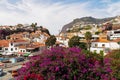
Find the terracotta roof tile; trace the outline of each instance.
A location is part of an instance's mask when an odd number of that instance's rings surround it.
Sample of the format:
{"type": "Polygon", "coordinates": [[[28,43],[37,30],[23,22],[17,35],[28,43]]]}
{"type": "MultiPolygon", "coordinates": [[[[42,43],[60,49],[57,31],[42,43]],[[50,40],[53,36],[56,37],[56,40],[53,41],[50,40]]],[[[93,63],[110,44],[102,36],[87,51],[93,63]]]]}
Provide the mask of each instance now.
{"type": "Polygon", "coordinates": [[[108,40],[102,40],[98,39],[98,40],[91,41],[94,42],[111,42],[108,40]]]}
{"type": "Polygon", "coordinates": [[[13,40],[11,41],[15,43],[20,42],[30,42],[27,40],[22,39],[16,39],[18,40],[13,40]]]}
{"type": "Polygon", "coordinates": [[[120,42],[120,38],[113,40],[113,42],[120,42]]]}
{"type": "Polygon", "coordinates": [[[25,45],[24,45],[17,46],[21,49],[26,49],[26,46],[25,45]]]}
{"type": "Polygon", "coordinates": [[[9,46],[9,42],[11,41],[8,40],[0,40],[0,47],[8,47],[9,46]]]}

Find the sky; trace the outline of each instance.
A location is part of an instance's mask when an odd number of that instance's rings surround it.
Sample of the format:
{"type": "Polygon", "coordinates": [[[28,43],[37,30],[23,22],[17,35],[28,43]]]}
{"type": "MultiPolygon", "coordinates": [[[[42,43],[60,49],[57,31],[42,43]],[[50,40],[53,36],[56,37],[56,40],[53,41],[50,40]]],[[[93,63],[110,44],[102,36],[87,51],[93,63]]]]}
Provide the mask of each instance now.
{"type": "Polygon", "coordinates": [[[69,23],[70,22],[74,20],[72,19],[79,18],[88,16],[92,16],[96,18],[100,18],[111,17],[120,15],[120,0],[0,0],[0,25],[15,25],[20,23],[23,24],[29,24],[37,22],[38,26],[42,26],[48,29],[49,29],[50,33],[55,35],[58,34],[64,25],[69,23]]]}

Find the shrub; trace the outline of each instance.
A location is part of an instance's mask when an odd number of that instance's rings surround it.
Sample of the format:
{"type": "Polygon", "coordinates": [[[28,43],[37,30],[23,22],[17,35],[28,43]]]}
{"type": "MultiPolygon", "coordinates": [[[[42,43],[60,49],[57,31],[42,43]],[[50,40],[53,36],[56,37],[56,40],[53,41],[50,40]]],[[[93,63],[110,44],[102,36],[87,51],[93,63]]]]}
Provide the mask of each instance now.
{"type": "Polygon", "coordinates": [[[32,73],[32,74],[25,75],[23,78],[25,79],[23,80],[44,80],[42,76],[41,75],[32,73]]]}
{"type": "Polygon", "coordinates": [[[81,49],[79,48],[74,47],[65,49],[66,48],[59,47],[55,47],[53,48],[52,48],[43,52],[43,54],[31,57],[30,61],[25,64],[27,66],[25,67],[24,67],[19,70],[19,74],[20,74],[17,79],[20,80],[24,80],[25,75],[32,74],[38,74],[42,76],[43,76],[44,80],[115,80],[112,75],[112,69],[111,71],[109,60],[105,58],[102,63],[104,64],[101,64],[101,61],[96,59],[95,57],[87,56],[83,53],[81,49]]]}
{"type": "Polygon", "coordinates": [[[46,46],[51,46],[55,45],[56,41],[56,37],[53,35],[52,35],[48,38],[47,39],[45,43],[46,46]]]}
{"type": "Polygon", "coordinates": [[[111,66],[113,70],[113,74],[115,77],[116,78],[118,79],[116,80],[120,80],[120,50],[115,50],[106,55],[106,57],[111,59],[110,63],[111,61],[111,66]]]}
{"type": "Polygon", "coordinates": [[[69,47],[79,47],[83,49],[87,49],[86,43],[82,42],[80,42],[80,37],[78,36],[73,36],[69,41],[68,43],[69,47]]]}

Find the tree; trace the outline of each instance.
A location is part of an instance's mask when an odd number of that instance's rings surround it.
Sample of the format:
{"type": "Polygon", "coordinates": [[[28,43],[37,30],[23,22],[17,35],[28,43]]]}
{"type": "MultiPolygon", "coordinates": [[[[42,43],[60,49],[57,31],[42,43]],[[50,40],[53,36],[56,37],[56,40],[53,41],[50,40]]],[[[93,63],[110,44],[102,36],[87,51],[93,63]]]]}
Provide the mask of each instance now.
{"type": "Polygon", "coordinates": [[[48,38],[47,39],[45,43],[46,46],[53,46],[56,42],[56,37],[53,35],[52,35],[48,38]]]}
{"type": "Polygon", "coordinates": [[[89,50],[90,52],[90,47],[92,36],[91,32],[86,32],[85,34],[85,38],[87,42],[87,47],[89,50]]]}
{"type": "Polygon", "coordinates": [[[18,27],[22,27],[24,25],[22,24],[17,24],[18,27]]]}
{"type": "Polygon", "coordinates": [[[41,29],[43,29],[43,26],[40,26],[41,29]]]}
{"type": "Polygon", "coordinates": [[[31,26],[34,30],[34,33],[37,29],[37,26],[36,28],[37,24],[38,23],[32,23],[31,26]]]}
{"type": "Polygon", "coordinates": [[[80,48],[83,49],[87,49],[86,43],[82,42],[80,42],[79,45],[80,48]]]}
{"type": "Polygon", "coordinates": [[[32,23],[31,26],[33,28],[35,28],[37,25],[37,23],[32,23]]]}
{"type": "Polygon", "coordinates": [[[68,43],[69,47],[79,47],[83,49],[86,49],[86,43],[82,42],[80,42],[80,37],[76,36],[73,36],[69,41],[68,43]]]}
{"type": "Polygon", "coordinates": [[[47,33],[49,36],[50,34],[49,30],[45,28],[41,28],[41,31],[47,33]]]}
{"type": "Polygon", "coordinates": [[[80,37],[76,36],[73,36],[69,41],[68,43],[69,47],[79,46],[80,41],[80,37]]]}
{"type": "Polygon", "coordinates": [[[35,26],[37,26],[37,23],[35,23],[35,26]]]}
{"type": "Polygon", "coordinates": [[[85,25],[83,29],[88,30],[90,30],[92,27],[90,25],[86,25],[86,27],[85,25]]]}
{"type": "Polygon", "coordinates": [[[120,54],[119,49],[117,50],[113,50],[108,54],[104,57],[112,59],[110,60],[111,64],[111,67],[113,71],[113,75],[115,76],[116,80],[120,80],[120,54]]]}
{"type": "Polygon", "coordinates": [[[2,29],[4,30],[0,30],[0,39],[5,39],[9,32],[7,32],[7,29],[2,29]]]}
{"type": "Polygon", "coordinates": [[[101,33],[98,31],[96,31],[95,34],[98,35],[101,33]]]}
{"type": "Polygon", "coordinates": [[[34,27],[34,23],[33,24],[32,22],[31,27],[34,27]]]}

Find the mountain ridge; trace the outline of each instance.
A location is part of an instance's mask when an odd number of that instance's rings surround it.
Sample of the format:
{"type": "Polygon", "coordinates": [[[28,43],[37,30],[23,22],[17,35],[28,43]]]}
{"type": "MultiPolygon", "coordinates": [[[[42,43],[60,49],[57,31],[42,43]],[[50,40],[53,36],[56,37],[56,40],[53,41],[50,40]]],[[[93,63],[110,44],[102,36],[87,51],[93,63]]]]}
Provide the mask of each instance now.
{"type": "Polygon", "coordinates": [[[117,17],[113,17],[103,18],[96,18],[89,16],[87,17],[77,18],[75,19],[71,22],[67,24],[62,27],[61,33],[65,33],[66,32],[68,28],[72,28],[74,24],[78,23],[81,24],[100,24],[104,23],[108,21],[110,21],[116,18],[117,17]]]}

